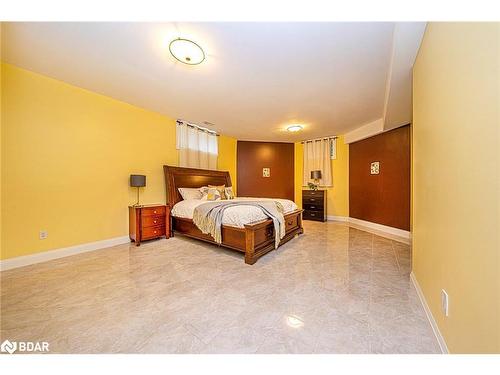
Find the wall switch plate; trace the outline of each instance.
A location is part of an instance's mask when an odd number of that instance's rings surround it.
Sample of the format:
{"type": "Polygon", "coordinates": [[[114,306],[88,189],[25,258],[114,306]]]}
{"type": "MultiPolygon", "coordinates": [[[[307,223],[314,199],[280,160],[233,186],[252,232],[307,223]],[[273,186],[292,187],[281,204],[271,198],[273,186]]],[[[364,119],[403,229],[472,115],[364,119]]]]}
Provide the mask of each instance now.
{"type": "Polygon", "coordinates": [[[449,297],[447,293],[443,288],[441,291],[441,305],[443,314],[447,317],[449,314],[449,297]]]}
{"type": "Polygon", "coordinates": [[[263,168],[263,177],[270,177],[270,168],[263,168]]]}
{"type": "Polygon", "coordinates": [[[375,174],[379,174],[380,168],[380,162],[372,162],[371,165],[370,172],[372,175],[375,174]]]}
{"type": "Polygon", "coordinates": [[[48,232],[45,230],[41,230],[39,233],[39,239],[42,240],[47,238],[48,236],[48,232]]]}

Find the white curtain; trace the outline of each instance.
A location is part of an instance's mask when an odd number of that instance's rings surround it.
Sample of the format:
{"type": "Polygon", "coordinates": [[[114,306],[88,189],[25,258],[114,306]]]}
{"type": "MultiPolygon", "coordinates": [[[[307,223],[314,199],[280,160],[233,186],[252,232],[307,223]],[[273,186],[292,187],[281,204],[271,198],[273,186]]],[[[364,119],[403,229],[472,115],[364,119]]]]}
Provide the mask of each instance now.
{"type": "Polygon", "coordinates": [[[315,182],[310,177],[311,171],[316,170],[320,170],[322,174],[322,178],[319,182],[320,186],[328,187],[333,186],[332,176],[331,153],[331,143],[334,139],[317,139],[319,140],[304,141],[303,164],[303,186],[307,186],[308,182],[315,182]]]}
{"type": "Polygon", "coordinates": [[[207,169],[217,169],[218,143],[216,133],[202,128],[195,125],[188,124],[182,121],[178,121],[176,131],[177,147],[179,150],[179,166],[184,167],[207,169]]]}

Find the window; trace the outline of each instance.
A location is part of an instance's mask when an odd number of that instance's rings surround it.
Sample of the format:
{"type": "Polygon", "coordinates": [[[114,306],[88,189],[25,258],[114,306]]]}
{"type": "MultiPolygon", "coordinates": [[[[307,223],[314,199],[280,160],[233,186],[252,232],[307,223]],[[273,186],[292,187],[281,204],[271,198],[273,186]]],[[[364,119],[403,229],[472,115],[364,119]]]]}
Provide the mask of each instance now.
{"type": "Polygon", "coordinates": [[[218,149],[217,134],[212,131],[184,121],[178,120],[176,131],[177,149],[179,149],[179,165],[182,167],[186,167],[206,169],[216,169],[217,165],[218,149]]]}
{"type": "Polygon", "coordinates": [[[314,181],[310,179],[312,170],[320,170],[322,173],[322,177],[319,181],[319,185],[327,187],[333,186],[332,175],[332,167],[331,160],[336,158],[336,138],[326,138],[322,139],[319,139],[304,141],[303,164],[303,186],[307,186],[308,183],[314,181]]]}

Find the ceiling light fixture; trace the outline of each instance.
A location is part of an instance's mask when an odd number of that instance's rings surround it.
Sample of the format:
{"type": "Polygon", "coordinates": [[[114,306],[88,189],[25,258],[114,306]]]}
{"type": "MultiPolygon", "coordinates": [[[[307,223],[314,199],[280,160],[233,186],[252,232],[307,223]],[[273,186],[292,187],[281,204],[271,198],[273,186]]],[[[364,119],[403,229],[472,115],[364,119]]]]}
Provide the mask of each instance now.
{"type": "Polygon", "coordinates": [[[192,65],[197,65],[205,60],[205,54],[202,48],[198,44],[193,41],[186,39],[182,38],[178,38],[170,41],[169,48],[170,52],[174,58],[181,62],[185,64],[192,65]]]}
{"type": "Polygon", "coordinates": [[[287,130],[291,132],[296,132],[301,130],[304,128],[300,125],[292,125],[287,127],[287,130]]]}

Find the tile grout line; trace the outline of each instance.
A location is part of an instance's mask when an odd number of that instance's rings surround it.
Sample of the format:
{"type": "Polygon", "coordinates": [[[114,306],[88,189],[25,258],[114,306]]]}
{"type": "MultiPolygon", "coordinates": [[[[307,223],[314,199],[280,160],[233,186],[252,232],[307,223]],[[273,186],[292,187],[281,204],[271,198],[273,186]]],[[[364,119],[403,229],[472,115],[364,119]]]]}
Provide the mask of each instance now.
{"type": "Polygon", "coordinates": [[[393,251],[394,255],[396,259],[396,261],[398,268],[399,273],[401,276],[401,268],[398,256],[396,251],[394,247],[394,242],[395,241],[391,240],[391,247],[393,251]]]}

